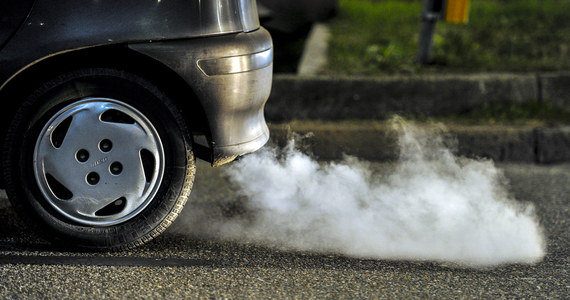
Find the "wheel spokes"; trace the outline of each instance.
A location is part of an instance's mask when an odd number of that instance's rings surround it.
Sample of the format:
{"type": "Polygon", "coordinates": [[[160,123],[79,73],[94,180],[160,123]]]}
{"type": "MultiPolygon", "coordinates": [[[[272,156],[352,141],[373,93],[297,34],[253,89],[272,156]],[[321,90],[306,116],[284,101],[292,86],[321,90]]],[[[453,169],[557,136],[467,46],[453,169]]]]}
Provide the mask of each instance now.
{"type": "Polygon", "coordinates": [[[107,226],[127,220],[141,211],[152,199],[160,184],[164,167],[164,156],[160,139],[150,121],[134,108],[116,100],[99,98],[80,101],[61,110],[44,128],[37,142],[34,154],[34,169],[40,188],[50,204],[67,217],[83,224],[107,226]]]}

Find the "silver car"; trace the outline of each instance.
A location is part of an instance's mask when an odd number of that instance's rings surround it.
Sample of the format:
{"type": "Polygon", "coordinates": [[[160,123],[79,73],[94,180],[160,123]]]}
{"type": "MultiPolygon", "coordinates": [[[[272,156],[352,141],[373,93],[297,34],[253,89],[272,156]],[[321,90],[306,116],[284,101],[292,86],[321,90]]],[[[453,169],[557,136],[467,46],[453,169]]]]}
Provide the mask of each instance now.
{"type": "Polygon", "coordinates": [[[73,1],[21,0],[0,3],[0,131],[3,144],[3,184],[14,207],[32,229],[50,241],[68,246],[96,249],[121,249],[140,245],[156,237],[170,225],[181,211],[191,191],[195,170],[195,156],[217,166],[227,163],[264,145],[270,136],[262,112],[271,89],[273,52],[271,36],[259,24],[255,0],[157,1],[126,0],[73,1]]]}

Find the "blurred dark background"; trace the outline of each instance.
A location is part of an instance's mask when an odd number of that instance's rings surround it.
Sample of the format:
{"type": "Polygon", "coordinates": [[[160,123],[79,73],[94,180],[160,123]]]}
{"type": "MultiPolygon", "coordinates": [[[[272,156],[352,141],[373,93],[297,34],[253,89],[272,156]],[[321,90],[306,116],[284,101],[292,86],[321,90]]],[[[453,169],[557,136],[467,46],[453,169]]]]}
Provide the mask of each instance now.
{"type": "Polygon", "coordinates": [[[278,73],[295,73],[303,50],[304,43],[313,23],[325,21],[331,18],[337,13],[338,7],[338,0],[271,0],[258,0],[258,9],[262,25],[271,32],[275,46],[274,71],[278,73]]]}

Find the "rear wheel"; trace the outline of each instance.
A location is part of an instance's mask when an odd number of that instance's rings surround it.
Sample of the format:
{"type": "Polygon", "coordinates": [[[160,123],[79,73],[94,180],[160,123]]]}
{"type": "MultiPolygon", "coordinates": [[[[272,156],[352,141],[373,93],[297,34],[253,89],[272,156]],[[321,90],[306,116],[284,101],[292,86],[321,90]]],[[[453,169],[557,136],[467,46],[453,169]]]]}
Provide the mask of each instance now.
{"type": "Polygon", "coordinates": [[[8,196],[16,209],[31,227],[49,240],[71,246],[101,249],[126,248],[139,245],[154,238],[167,228],[178,215],[187,199],[193,182],[195,167],[191,146],[191,137],[175,104],[153,84],[133,74],[111,69],[84,69],[68,73],[48,81],[29,96],[11,124],[5,144],[4,173],[8,196]]]}

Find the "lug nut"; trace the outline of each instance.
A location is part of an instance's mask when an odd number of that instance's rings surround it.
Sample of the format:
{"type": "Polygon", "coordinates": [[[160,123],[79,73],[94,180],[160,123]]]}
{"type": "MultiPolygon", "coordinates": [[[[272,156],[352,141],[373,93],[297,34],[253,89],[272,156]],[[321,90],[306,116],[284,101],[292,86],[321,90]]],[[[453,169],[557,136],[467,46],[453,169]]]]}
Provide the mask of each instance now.
{"type": "Polygon", "coordinates": [[[88,184],[92,185],[96,185],[99,181],[100,179],[99,175],[95,172],[92,172],[87,175],[86,179],[88,183],[88,184]]]}
{"type": "Polygon", "coordinates": [[[84,149],[80,149],[76,154],[76,159],[80,162],[82,163],[87,161],[89,158],[89,153],[88,151],[84,149]]]}
{"type": "Polygon", "coordinates": [[[102,140],[101,140],[99,144],[99,149],[103,152],[109,152],[112,148],[112,142],[110,140],[106,139],[102,140]]]}
{"type": "Polygon", "coordinates": [[[122,172],[123,168],[122,164],[119,162],[113,162],[110,166],[110,172],[114,175],[118,175],[122,172]]]}

